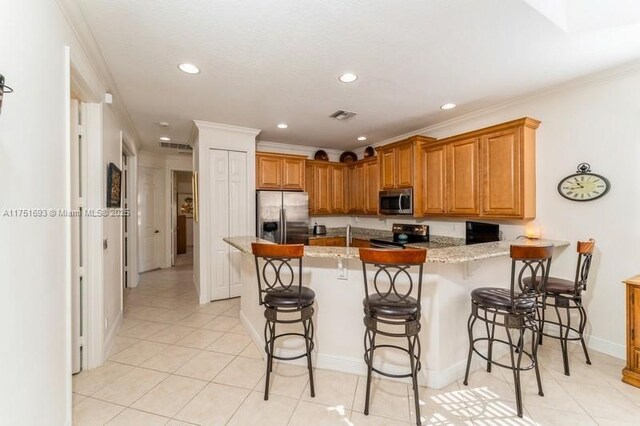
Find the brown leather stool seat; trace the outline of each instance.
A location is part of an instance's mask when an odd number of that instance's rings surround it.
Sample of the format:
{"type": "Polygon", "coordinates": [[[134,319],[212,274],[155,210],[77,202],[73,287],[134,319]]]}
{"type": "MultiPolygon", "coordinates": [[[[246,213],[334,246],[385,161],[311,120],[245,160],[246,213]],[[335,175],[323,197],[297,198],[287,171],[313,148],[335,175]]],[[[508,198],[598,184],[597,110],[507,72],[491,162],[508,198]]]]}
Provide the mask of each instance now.
{"type": "MultiPolygon", "coordinates": [[[[575,287],[575,282],[570,280],[549,276],[547,282],[547,284],[545,289],[546,293],[563,294],[570,294],[574,293],[575,287]]],[[[526,278],[522,281],[529,285],[531,280],[530,278],[526,278]]]]}
{"type": "Polygon", "coordinates": [[[303,286],[300,293],[300,286],[292,286],[286,289],[276,290],[270,291],[264,295],[264,302],[266,306],[280,308],[290,308],[300,306],[301,307],[305,307],[313,304],[315,300],[315,295],[314,291],[307,287],[303,286]]]}
{"type": "MultiPolygon", "coordinates": [[[[487,308],[492,308],[507,311],[511,311],[514,306],[511,297],[510,290],[505,288],[485,287],[474,289],[471,294],[472,301],[487,308]]],[[[535,299],[529,298],[524,298],[522,299],[515,299],[515,308],[517,312],[529,312],[534,310],[536,306],[535,299]]]]}
{"type": "MultiPolygon", "coordinates": [[[[377,318],[415,320],[418,315],[418,304],[416,299],[412,297],[408,297],[401,299],[397,296],[390,296],[383,298],[377,294],[369,295],[369,313],[372,317],[377,318]]],[[[367,297],[363,301],[363,306],[367,308],[367,297]]]]}
{"type": "Polygon", "coordinates": [[[555,277],[549,277],[547,282],[546,291],[548,293],[566,294],[570,294],[574,292],[575,284],[573,281],[555,277]]]}

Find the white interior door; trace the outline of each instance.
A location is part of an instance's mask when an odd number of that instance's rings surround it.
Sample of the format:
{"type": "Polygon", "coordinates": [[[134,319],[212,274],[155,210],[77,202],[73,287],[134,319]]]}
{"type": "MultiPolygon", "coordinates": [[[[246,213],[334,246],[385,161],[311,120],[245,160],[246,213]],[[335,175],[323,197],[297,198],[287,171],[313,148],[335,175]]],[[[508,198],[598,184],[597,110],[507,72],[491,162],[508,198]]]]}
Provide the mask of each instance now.
{"type": "MultiPolygon", "coordinates": [[[[83,321],[82,314],[83,310],[82,289],[83,261],[81,221],[82,216],[71,216],[71,263],[72,297],[72,373],[77,373],[82,370],[83,340],[83,321]]],[[[80,129],[80,103],[72,98],[70,106],[71,123],[70,142],[70,172],[71,192],[70,197],[72,210],[81,212],[82,206],[83,162],[81,160],[81,145],[82,141],[80,129]]]]}
{"type": "MultiPolygon", "coordinates": [[[[229,151],[229,192],[234,195],[229,198],[229,236],[249,235],[247,196],[247,161],[245,152],[241,152],[229,151]]],[[[229,246],[230,252],[230,278],[229,276],[230,297],[237,297],[241,295],[242,284],[241,281],[241,252],[233,247],[229,246]]]]}
{"type": "Polygon", "coordinates": [[[159,213],[160,209],[158,192],[160,188],[158,180],[159,172],[155,169],[150,167],[140,166],[138,169],[138,180],[139,184],[138,201],[140,240],[139,244],[140,268],[140,272],[148,271],[159,267],[159,252],[158,248],[160,224],[159,221],[159,213]]]}
{"type": "Polygon", "coordinates": [[[173,171],[171,174],[172,181],[171,200],[171,240],[172,244],[171,255],[171,265],[174,266],[177,254],[177,201],[178,185],[177,172],[173,171]]]}
{"type": "Polygon", "coordinates": [[[209,211],[211,215],[212,242],[210,268],[211,288],[211,300],[225,299],[230,297],[229,273],[230,269],[230,246],[222,240],[229,235],[229,151],[211,149],[209,156],[211,185],[212,191],[209,211]]]}

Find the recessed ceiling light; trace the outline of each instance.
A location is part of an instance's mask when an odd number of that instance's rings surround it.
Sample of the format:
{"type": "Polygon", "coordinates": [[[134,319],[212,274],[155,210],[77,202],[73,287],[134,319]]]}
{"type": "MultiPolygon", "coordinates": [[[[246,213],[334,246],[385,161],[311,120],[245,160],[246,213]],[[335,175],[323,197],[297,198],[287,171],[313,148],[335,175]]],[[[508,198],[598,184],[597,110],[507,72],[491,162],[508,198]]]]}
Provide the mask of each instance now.
{"type": "Polygon", "coordinates": [[[359,141],[363,141],[367,140],[367,137],[365,136],[361,136],[356,139],[359,141]]]}
{"type": "Polygon", "coordinates": [[[168,141],[172,140],[169,138],[171,137],[164,136],[160,137],[160,140],[163,141],[168,141]]]}
{"type": "Polygon", "coordinates": [[[194,65],[189,63],[183,63],[178,65],[178,68],[182,71],[189,74],[196,74],[200,73],[200,69],[194,65]]]}
{"type": "Polygon", "coordinates": [[[281,129],[284,129],[288,128],[288,125],[284,123],[280,123],[276,125],[278,126],[277,127],[281,129]]]}
{"type": "Polygon", "coordinates": [[[443,110],[447,110],[452,109],[456,107],[456,104],[452,103],[446,103],[440,106],[442,107],[439,107],[443,110]]]}
{"type": "Polygon", "coordinates": [[[169,127],[170,125],[169,123],[164,121],[161,121],[157,123],[159,127],[169,127]]]}
{"type": "Polygon", "coordinates": [[[358,77],[355,74],[351,73],[345,73],[339,77],[339,80],[344,83],[350,83],[356,81],[358,77]]]}

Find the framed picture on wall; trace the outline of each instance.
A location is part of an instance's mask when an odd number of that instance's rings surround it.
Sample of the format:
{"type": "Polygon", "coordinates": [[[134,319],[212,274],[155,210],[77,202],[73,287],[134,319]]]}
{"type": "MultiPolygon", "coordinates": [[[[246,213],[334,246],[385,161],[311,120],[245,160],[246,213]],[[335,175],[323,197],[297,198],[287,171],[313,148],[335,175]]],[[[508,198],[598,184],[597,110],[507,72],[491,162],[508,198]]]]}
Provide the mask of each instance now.
{"type": "Polygon", "coordinates": [[[108,167],[107,178],[107,196],[106,205],[107,207],[120,208],[121,206],[121,187],[122,173],[120,169],[113,163],[109,163],[108,167]]]}
{"type": "Polygon", "coordinates": [[[177,193],[178,211],[178,215],[184,215],[188,218],[193,218],[193,195],[190,193],[177,193]]]}

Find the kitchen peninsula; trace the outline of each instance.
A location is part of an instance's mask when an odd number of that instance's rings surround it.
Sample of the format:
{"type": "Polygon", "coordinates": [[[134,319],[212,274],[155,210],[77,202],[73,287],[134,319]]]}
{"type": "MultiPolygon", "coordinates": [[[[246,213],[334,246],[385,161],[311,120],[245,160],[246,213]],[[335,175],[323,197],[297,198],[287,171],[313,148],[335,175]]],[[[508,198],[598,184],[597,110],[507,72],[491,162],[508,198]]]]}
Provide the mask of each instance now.
{"type": "MultiPolygon", "coordinates": [[[[470,307],[469,294],[475,287],[496,286],[508,287],[510,270],[509,247],[513,244],[528,244],[535,245],[554,244],[557,254],[570,243],[563,241],[522,239],[463,246],[464,240],[445,237],[432,236],[431,242],[417,244],[428,249],[423,279],[423,309],[421,337],[422,347],[420,381],[431,388],[441,388],[463,376],[468,346],[466,324],[470,307]]],[[[316,311],[314,315],[316,334],[316,367],[361,374],[366,371],[363,359],[363,344],[364,326],[362,320],[363,279],[361,263],[358,258],[358,247],[305,246],[303,265],[303,282],[316,292],[316,311]]],[[[269,242],[252,236],[237,236],[223,239],[241,252],[241,260],[235,264],[242,288],[240,317],[256,344],[263,346],[264,313],[258,302],[257,282],[254,259],[251,253],[251,242],[269,242]]],[[[407,363],[402,353],[384,353],[375,360],[387,371],[405,372],[407,363]]],[[[284,341],[282,354],[290,354],[301,350],[300,341],[284,341]]]]}

